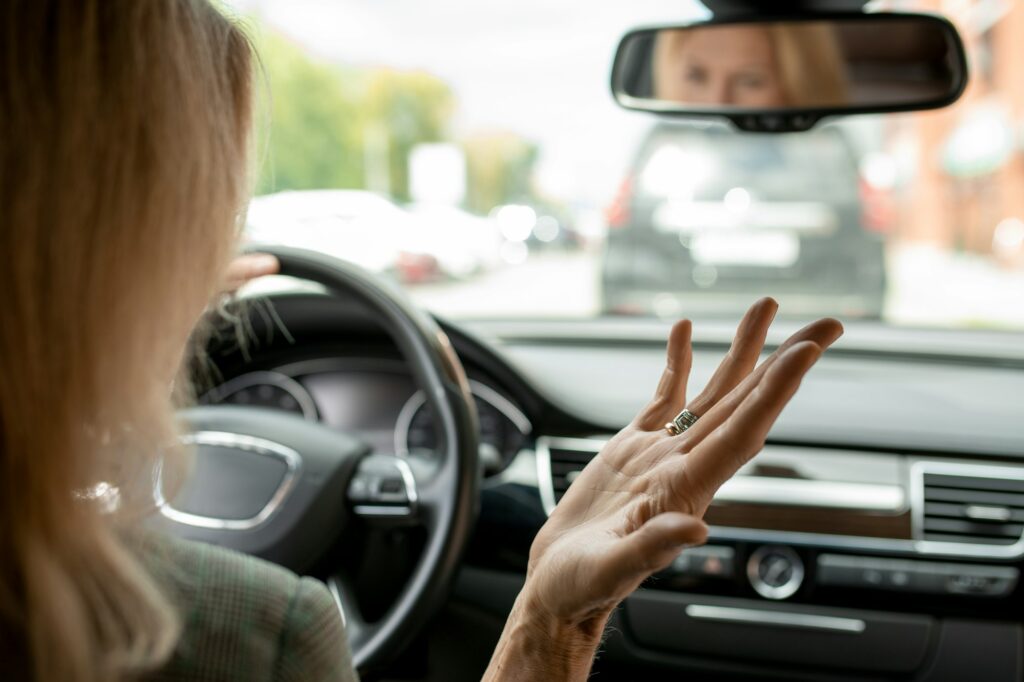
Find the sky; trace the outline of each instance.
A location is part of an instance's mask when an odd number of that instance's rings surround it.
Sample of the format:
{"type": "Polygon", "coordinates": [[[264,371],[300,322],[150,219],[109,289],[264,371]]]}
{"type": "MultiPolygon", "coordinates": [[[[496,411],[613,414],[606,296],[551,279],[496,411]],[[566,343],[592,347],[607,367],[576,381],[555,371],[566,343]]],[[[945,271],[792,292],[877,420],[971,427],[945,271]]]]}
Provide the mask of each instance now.
{"type": "Polygon", "coordinates": [[[654,120],[648,115],[619,109],[612,99],[608,83],[611,63],[619,38],[632,27],[653,23],[688,22],[708,14],[696,0],[640,0],[596,2],[592,0],[521,0],[514,2],[483,0],[228,0],[228,4],[244,14],[255,14],[320,58],[340,64],[422,69],[440,77],[450,85],[458,100],[455,135],[494,130],[513,131],[539,144],[541,151],[536,175],[542,191],[580,205],[604,206],[612,199],[643,133],[654,120]]]}

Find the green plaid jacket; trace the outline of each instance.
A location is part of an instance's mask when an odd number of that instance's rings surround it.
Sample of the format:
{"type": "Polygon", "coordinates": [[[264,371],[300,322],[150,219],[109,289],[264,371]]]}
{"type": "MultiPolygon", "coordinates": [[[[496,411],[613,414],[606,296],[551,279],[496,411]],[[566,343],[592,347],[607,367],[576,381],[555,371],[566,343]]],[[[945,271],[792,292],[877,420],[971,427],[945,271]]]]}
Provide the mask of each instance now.
{"type": "Polygon", "coordinates": [[[357,682],[339,611],[325,584],[311,578],[298,576],[273,564],[223,548],[158,536],[147,536],[138,543],[140,559],[181,612],[185,631],[172,658],[165,667],[143,678],[148,681],[163,682],[186,680],[208,682],[233,681],[315,682],[320,681],[357,682]]]}

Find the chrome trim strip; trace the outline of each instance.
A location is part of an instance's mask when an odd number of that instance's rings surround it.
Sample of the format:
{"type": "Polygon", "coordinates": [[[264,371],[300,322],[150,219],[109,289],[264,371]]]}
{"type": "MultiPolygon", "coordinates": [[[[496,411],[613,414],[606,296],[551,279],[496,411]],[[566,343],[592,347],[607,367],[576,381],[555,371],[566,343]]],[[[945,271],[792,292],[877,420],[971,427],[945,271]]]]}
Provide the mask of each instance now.
{"type": "Polygon", "coordinates": [[[535,456],[538,485],[538,490],[545,513],[550,516],[554,511],[556,504],[551,466],[551,458],[549,446],[553,439],[546,437],[541,437],[536,440],[535,447],[535,456]]]}
{"type": "Polygon", "coordinates": [[[247,373],[236,377],[206,392],[202,397],[203,401],[210,400],[217,403],[246,388],[262,384],[273,385],[285,391],[295,399],[302,411],[303,417],[308,421],[318,421],[318,410],[315,402],[308,390],[293,378],[277,371],[257,371],[247,373]]]}
{"type": "Polygon", "coordinates": [[[1014,559],[1024,556],[1024,533],[1015,543],[1008,545],[995,545],[923,540],[924,527],[924,476],[929,473],[945,475],[995,479],[1000,480],[1024,480],[1024,467],[1014,467],[991,465],[929,461],[915,461],[911,467],[911,485],[912,533],[914,546],[917,552],[948,556],[965,556],[998,559],[1014,559]]]}
{"type": "Polygon", "coordinates": [[[415,478],[408,462],[396,456],[395,461],[395,465],[402,477],[406,492],[407,499],[411,508],[415,508],[418,502],[418,493],[415,478]]]}
{"type": "Polygon", "coordinates": [[[866,629],[865,621],[858,619],[816,615],[802,613],[716,606],[697,604],[690,604],[685,607],[686,615],[695,620],[700,620],[749,625],[790,628],[804,630],[857,634],[863,633],[866,629]]]}
{"type": "Polygon", "coordinates": [[[541,436],[536,439],[535,448],[539,492],[545,512],[550,515],[553,511],[557,503],[553,486],[553,479],[551,467],[551,457],[550,448],[555,447],[584,452],[592,452],[595,456],[609,441],[595,438],[581,438],[541,436]]]}
{"type": "Polygon", "coordinates": [[[337,608],[342,622],[343,628],[347,628],[347,621],[336,577],[332,576],[327,579],[327,585],[333,599],[337,608]]]}
{"type": "MultiPolygon", "coordinates": [[[[529,420],[521,410],[494,389],[479,381],[470,379],[469,384],[471,394],[492,406],[512,423],[522,435],[527,436],[532,432],[532,425],[529,420]]],[[[417,412],[425,403],[425,397],[422,390],[417,390],[406,402],[403,406],[396,421],[394,433],[394,441],[395,453],[400,457],[408,457],[408,435],[411,422],[417,412]]]]}
{"type": "Polygon", "coordinates": [[[412,420],[417,412],[425,405],[426,399],[422,390],[417,390],[403,405],[396,420],[393,436],[395,454],[399,457],[407,459],[410,455],[408,444],[409,432],[412,420]]]}
{"type": "Polygon", "coordinates": [[[278,489],[258,514],[247,519],[228,519],[192,514],[175,509],[162,495],[162,466],[158,466],[154,493],[156,505],[164,517],[177,523],[195,527],[219,530],[250,530],[262,525],[278,510],[293,488],[301,471],[302,459],[298,452],[281,444],[261,438],[226,432],[200,431],[182,436],[181,440],[184,445],[204,445],[225,447],[257,455],[274,457],[284,460],[287,468],[278,489]]]}
{"type": "Polygon", "coordinates": [[[815,480],[778,478],[739,475],[726,482],[715,495],[715,501],[720,502],[812,507],[898,513],[904,509],[906,501],[903,489],[897,485],[888,485],[815,480]]]}
{"type": "Polygon", "coordinates": [[[532,432],[532,424],[522,411],[515,405],[494,389],[478,380],[469,379],[471,393],[488,403],[511,421],[524,437],[532,432]]]}
{"type": "Polygon", "coordinates": [[[358,515],[364,517],[402,517],[409,516],[412,512],[411,507],[407,506],[379,505],[355,505],[352,510],[358,515]]]}

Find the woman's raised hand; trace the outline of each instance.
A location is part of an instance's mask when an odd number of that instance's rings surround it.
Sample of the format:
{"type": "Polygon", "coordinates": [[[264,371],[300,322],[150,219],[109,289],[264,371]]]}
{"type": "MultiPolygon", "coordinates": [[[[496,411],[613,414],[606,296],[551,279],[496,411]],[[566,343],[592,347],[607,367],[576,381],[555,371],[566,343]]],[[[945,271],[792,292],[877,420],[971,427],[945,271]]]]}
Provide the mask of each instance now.
{"type": "Polygon", "coordinates": [[[667,365],[652,400],[625,429],[618,433],[577,477],[533,542],[526,583],[509,624],[525,618],[553,637],[567,637],[579,651],[570,658],[578,672],[548,670],[554,680],[585,676],[591,654],[611,610],[653,573],[667,566],[684,547],[705,541],[706,528],[701,518],[719,487],[760,451],[770,428],[820,354],[842,334],[842,324],[832,319],[821,319],[795,333],[758,367],[767,332],[779,306],[769,297],[754,303],[742,320],[732,345],[704,391],[688,402],[685,394],[692,360],[690,321],[676,323],[669,337],[667,365]],[[700,419],[682,434],[671,435],[665,426],[685,407],[700,419]]]}

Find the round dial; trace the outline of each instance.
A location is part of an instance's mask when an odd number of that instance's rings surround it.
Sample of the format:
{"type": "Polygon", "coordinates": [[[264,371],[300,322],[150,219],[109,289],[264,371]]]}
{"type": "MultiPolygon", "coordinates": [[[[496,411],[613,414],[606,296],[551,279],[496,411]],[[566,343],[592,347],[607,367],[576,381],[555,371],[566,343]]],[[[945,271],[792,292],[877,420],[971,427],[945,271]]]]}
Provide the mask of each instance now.
{"type": "Polygon", "coordinates": [[[200,404],[227,404],[270,408],[294,413],[311,421],[317,420],[317,412],[315,403],[307,390],[295,380],[277,372],[262,371],[244,374],[228,381],[205,394],[200,400],[200,404]]]}
{"type": "Polygon", "coordinates": [[[761,596],[771,599],[784,599],[796,593],[802,583],[804,575],[804,566],[798,554],[787,546],[762,546],[752,553],[747,565],[747,574],[752,586],[761,596]]]}
{"type": "MultiPolygon", "coordinates": [[[[509,401],[492,389],[479,382],[471,381],[470,385],[477,409],[480,428],[480,453],[485,465],[500,466],[508,462],[521,448],[531,427],[523,414],[509,401]]],[[[434,415],[425,402],[421,392],[417,392],[407,402],[400,413],[395,431],[395,448],[398,455],[436,462],[441,453],[441,446],[438,442],[434,415]]]]}

